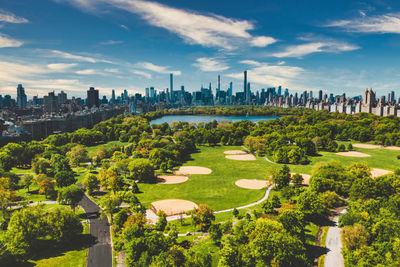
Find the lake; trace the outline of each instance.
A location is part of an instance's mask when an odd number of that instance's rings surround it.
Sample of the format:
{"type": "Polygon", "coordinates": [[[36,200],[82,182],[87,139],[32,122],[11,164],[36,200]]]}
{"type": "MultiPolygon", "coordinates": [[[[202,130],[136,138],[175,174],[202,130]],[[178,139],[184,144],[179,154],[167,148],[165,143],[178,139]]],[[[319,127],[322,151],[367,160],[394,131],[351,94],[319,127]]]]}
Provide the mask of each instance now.
{"type": "Polygon", "coordinates": [[[190,123],[197,123],[202,122],[206,123],[211,122],[214,120],[219,121],[217,122],[224,120],[232,122],[241,121],[246,120],[254,122],[264,121],[276,119],[281,117],[275,116],[222,116],[202,115],[168,115],[151,121],[150,124],[161,124],[166,122],[169,124],[174,121],[182,121],[190,123]]]}

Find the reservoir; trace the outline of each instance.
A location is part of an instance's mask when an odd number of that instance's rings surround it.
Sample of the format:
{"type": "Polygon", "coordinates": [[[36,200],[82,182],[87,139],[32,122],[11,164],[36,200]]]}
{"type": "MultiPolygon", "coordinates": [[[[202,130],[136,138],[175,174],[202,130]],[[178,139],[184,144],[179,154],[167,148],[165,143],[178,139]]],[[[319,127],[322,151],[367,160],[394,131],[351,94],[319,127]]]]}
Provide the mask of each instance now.
{"type": "Polygon", "coordinates": [[[168,115],[151,121],[150,124],[161,124],[166,122],[169,124],[174,121],[179,121],[191,123],[197,123],[202,122],[206,123],[211,122],[215,120],[219,122],[224,120],[232,122],[241,121],[245,120],[255,122],[271,120],[281,118],[278,116],[227,116],[197,115],[168,115]]]}

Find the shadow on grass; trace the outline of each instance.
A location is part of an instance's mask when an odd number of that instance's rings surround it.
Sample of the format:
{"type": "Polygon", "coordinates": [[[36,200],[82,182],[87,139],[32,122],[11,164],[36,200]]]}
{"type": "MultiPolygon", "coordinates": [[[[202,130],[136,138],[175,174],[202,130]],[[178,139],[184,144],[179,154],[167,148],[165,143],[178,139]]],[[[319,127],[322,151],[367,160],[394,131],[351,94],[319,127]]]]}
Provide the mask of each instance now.
{"type": "Polygon", "coordinates": [[[12,266],[19,267],[26,267],[35,266],[36,264],[30,261],[38,261],[44,259],[52,258],[62,256],[66,253],[70,251],[74,251],[81,250],[88,248],[94,244],[95,244],[96,240],[92,235],[88,234],[82,234],[77,237],[73,239],[73,241],[68,243],[64,242],[58,243],[53,240],[39,240],[35,246],[34,250],[29,258],[29,261],[23,262],[16,262],[12,264],[12,266]]]}
{"type": "Polygon", "coordinates": [[[318,258],[323,255],[327,253],[328,251],[328,249],[327,248],[314,245],[306,244],[305,246],[307,253],[308,258],[313,262],[318,258]]]}

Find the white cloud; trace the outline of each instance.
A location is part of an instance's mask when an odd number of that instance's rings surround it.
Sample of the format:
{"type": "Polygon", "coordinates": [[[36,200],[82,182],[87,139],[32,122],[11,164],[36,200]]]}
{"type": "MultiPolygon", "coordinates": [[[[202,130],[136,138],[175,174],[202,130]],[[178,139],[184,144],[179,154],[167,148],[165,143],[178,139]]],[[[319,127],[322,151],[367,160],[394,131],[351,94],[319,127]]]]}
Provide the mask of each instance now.
{"type": "Polygon", "coordinates": [[[217,58],[213,57],[209,58],[205,57],[200,58],[196,59],[196,63],[192,64],[197,67],[201,70],[207,72],[212,72],[223,71],[229,69],[229,65],[228,67],[224,62],[222,62],[217,58]]]}
{"type": "Polygon", "coordinates": [[[126,30],[130,30],[129,29],[126,25],[121,24],[120,27],[126,30]]]}
{"type": "Polygon", "coordinates": [[[240,63],[249,65],[260,66],[261,64],[261,63],[254,60],[243,60],[238,63],[240,63]]]}
{"type": "Polygon", "coordinates": [[[103,70],[106,72],[113,73],[119,73],[119,70],[116,68],[107,68],[103,70]]]}
{"type": "Polygon", "coordinates": [[[0,48],[11,47],[19,47],[24,44],[22,43],[24,42],[14,39],[13,39],[5,35],[0,33],[0,48]]]}
{"type": "Polygon", "coordinates": [[[105,74],[97,70],[93,69],[82,69],[84,70],[79,70],[75,72],[76,74],[81,75],[103,75],[105,74]]]}
{"type": "Polygon", "coordinates": [[[109,40],[107,41],[99,43],[102,45],[114,45],[123,43],[123,41],[109,40]]]}
{"type": "Polygon", "coordinates": [[[88,0],[68,0],[79,7],[91,11],[100,2],[102,2],[135,14],[138,14],[151,25],[165,29],[179,36],[186,42],[190,44],[196,44],[208,47],[216,47],[230,50],[238,47],[244,44],[255,46],[263,47],[275,42],[274,38],[266,36],[254,36],[248,32],[256,27],[251,21],[227,18],[219,15],[211,14],[206,15],[191,11],[170,7],[166,5],[154,2],[139,0],[102,0],[98,1],[88,0]]]}
{"type": "Polygon", "coordinates": [[[265,36],[257,36],[259,37],[254,37],[250,42],[251,46],[260,47],[265,47],[276,42],[277,40],[271,37],[265,36]]]}
{"type": "Polygon", "coordinates": [[[280,58],[289,57],[295,57],[299,58],[309,54],[321,52],[340,53],[340,52],[351,51],[359,49],[359,47],[354,45],[348,44],[343,42],[329,41],[323,41],[319,42],[313,42],[297,45],[287,46],[284,51],[271,54],[271,56],[280,58]]]}
{"type": "Polygon", "coordinates": [[[14,94],[16,93],[16,83],[22,83],[27,90],[27,94],[33,95],[38,93],[45,94],[50,90],[59,89],[79,92],[84,88],[89,87],[85,84],[82,84],[78,79],[49,79],[47,75],[54,73],[58,73],[63,69],[68,69],[68,67],[57,64],[51,64],[45,65],[22,62],[18,62],[0,61],[0,91],[5,93],[14,94]]]}
{"type": "Polygon", "coordinates": [[[47,56],[61,58],[79,61],[93,63],[97,63],[101,62],[102,63],[106,63],[113,64],[113,62],[106,60],[101,59],[97,59],[93,57],[77,55],[62,51],[58,50],[51,50],[49,55],[47,56]]]}
{"type": "Polygon", "coordinates": [[[57,72],[63,72],[67,71],[71,68],[77,66],[77,64],[72,64],[74,63],[69,64],[63,63],[54,63],[52,64],[48,64],[47,66],[49,69],[50,70],[57,72]]]}
{"type": "Polygon", "coordinates": [[[146,72],[137,70],[132,70],[131,72],[136,75],[142,76],[148,79],[151,79],[152,77],[152,75],[146,72]]]}
{"type": "Polygon", "coordinates": [[[329,23],[326,27],[338,27],[343,28],[350,32],[373,33],[393,33],[400,34],[400,13],[391,13],[377,16],[368,16],[361,14],[361,17],[350,20],[340,20],[329,23]]]}
{"type": "Polygon", "coordinates": [[[18,17],[12,13],[8,12],[7,12],[0,10],[0,22],[11,23],[26,23],[30,22],[26,19],[22,17],[18,17]]]}
{"type": "Polygon", "coordinates": [[[169,70],[169,68],[168,66],[164,66],[156,65],[150,62],[140,62],[135,64],[135,67],[152,71],[157,73],[166,74],[172,73],[175,75],[181,75],[181,71],[177,70],[169,70]]]}
{"type": "MultiPolygon", "coordinates": [[[[248,79],[251,83],[255,83],[259,85],[272,86],[277,86],[282,85],[287,86],[291,86],[295,87],[295,81],[305,70],[302,68],[294,66],[272,65],[268,63],[253,61],[255,60],[246,60],[239,62],[251,66],[247,71],[248,73],[248,79]]],[[[240,80],[244,79],[243,78],[243,73],[231,73],[226,76],[240,80]]]]}

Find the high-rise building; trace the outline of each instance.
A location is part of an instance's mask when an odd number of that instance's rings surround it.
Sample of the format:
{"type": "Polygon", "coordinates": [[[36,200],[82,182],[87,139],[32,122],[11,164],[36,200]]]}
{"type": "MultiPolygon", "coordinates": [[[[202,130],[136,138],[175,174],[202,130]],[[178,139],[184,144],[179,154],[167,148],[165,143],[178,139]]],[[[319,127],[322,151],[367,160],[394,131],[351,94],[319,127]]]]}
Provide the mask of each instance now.
{"type": "Polygon", "coordinates": [[[26,96],[24,88],[23,89],[22,84],[18,84],[17,91],[17,106],[20,108],[22,108],[26,107],[27,103],[27,96],[26,96]]]}
{"type": "Polygon", "coordinates": [[[112,94],[110,102],[110,104],[114,105],[116,100],[115,95],[115,91],[116,90],[112,89],[112,94]]]}
{"type": "Polygon", "coordinates": [[[245,99],[246,98],[247,92],[247,70],[245,70],[244,73],[244,92],[243,90],[244,94],[245,99]]]}
{"type": "Polygon", "coordinates": [[[173,85],[173,73],[170,73],[170,90],[171,100],[172,104],[174,102],[174,98],[173,85]]]}
{"type": "Polygon", "coordinates": [[[322,101],[323,95],[323,94],[322,90],[319,90],[318,99],[320,101],[322,101]]]}
{"type": "Polygon", "coordinates": [[[44,108],[46,113],[58,113],[59,109],[58,100],[58,98],[53,91],[48,93],[48,96],[44,96],[44,108]]]}
{"type": "Polygon", "coordinates": [[[99,90],[97,90],[93,87],[89,87],[91,88],[87,91],[87,96],[86,105],[90,108],[95,106],[96,107],[100,106],[99,105],[99,90]]]}
{"type": "Polygon", "coordinates": [[[67,101],[67,94],[65,92],[61,91],[58,95],[58,103],[61,105],[66,103],[67,101]]]}

